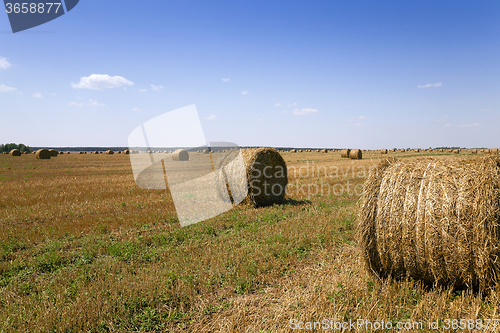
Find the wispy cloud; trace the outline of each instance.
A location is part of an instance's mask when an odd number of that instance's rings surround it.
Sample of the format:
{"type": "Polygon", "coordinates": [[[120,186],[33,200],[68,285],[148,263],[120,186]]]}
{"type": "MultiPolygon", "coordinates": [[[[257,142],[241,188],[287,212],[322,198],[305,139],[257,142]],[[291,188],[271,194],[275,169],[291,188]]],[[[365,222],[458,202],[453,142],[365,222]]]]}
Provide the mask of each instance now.
{"type": "Polygon", "coordinates": [[[56,93],[53,93],[50,95],[55,96],[56,96],[56,93]]]}
{"type": "Polygon", "coordinates": [[[217,117],[216,116],[212,114],[212,115],[209,116],[204,118],[206,120],[210,120],[208,121],[215,120],[217,117]]]}
{"type": "Polygon", "coordinates": [[[297,103],[294,103],[286,105],[289,107],[294,107],[299,105],[297,103]]]}
{"type": "Polygon", "coordinates": [[[136,107],[131,109],[133,110],[132,111],[136,112],[140,112],[143,110],[141,109],[136,107]]]}
{"type": "Polygon", "coordinates": [[[275,103],[274,105],[278,107],[282,105],[281,103],[275,103]]]}
{"type": "Polygon", "coordinates": [[[438,87],[442,86],[443,83],[439,82],[440,83],[431,83],[424,85],[418,85],[418,88],[425,88],[438,87]]]}
{"type": "Polygon", "coordinates": [[[43,97],[41,93],[37,92],[33,94],[32,93],[33,98],[42,98],[43,97]]]}
{"type": "Polygon", "coordinates": [[[300,116],[315,113],[319,112],[317,111],[319,110],[310,108],[305,108],[299,109],[297,108],[293,110],[293,115],[297,115],[300,116]]]}
{"type": "Polygon", "coordinates": [[[225,82],[230,82],[230,78],[222,78],[222,81],[225,82]]]}
{"type": "Polygon", "coordinates": [[[360,115],[362,116],[358,116],[357,119],[360,120],[365,120],[366,118],[366,116],[360,115]]]}
{"type": "Polygon", "coordinates": [[[365,124],[366,123],[361,123],[359,122],[354,125],[356,126],[364,126],[365,124]]]}
{"type": "Polygon", "coordinates": [[[352,117],[346,120],[349,122],[360,121],[362,121],[366,119],[366,116],[362,115],[356,117],[352,117]]]}
{"type": "Polygon", "coordinates": [[[98,100],[89,99],[89,103],[88,101],[87,105],[90,106],[96,107],[101,106],[105,106],[105,104],[102,104],[97,101],[98,100]]]}
{"type": "Polygon", "coordinates": [[[2,57],[1,59],[0,57],[0,68],[3,69],[7,69],[11,67],[12,66],[8,61],[7,59],[2,57]]]}
{"type": "Polygon", "coordinates": [[[153,91],[159,91],[163,89],[165,87],[161,85],[155,86],[157,85],[150,84],[151,87],[153,91]]]}
{"type": "Polygon", "coordinates": [[[9,87],[3,84],[1,85],[0,86],[0,92],[6,92],[13,91],[17,91],[17,89],[12,87],[9,87]]]}
{"type": "Polygon", "coordinates": [[[144,89],[140,89],[139,92],[142,92],[140,93],[145,92],[148,90],[144,89]]]}
{"type": "Polygon", "coordinates": [[[79,107],[83,106],[83,103],[71,102],[68,104],[70,106],[79,107]]]}
{"type": "Polygon", "coordinates": [[[479,123],[472,123],[468,124],[462,124],[457,126],[460,127],[462,128],[465,127],[475,127],[480,126],[479,123]]]}
{"type": "Polygon", "coordinates": [[[108,75],[97,74],[93,74],[87,77],[81,77],[79,83],[71,83],[71,86],[76,89],[80,89],[101,90],[109,88],[116,88],[123,87],[132,86],[134,83],[120,76],[114,76],[112,77],[108,75]]]}
{"type": "Polygon", "coordinates": [[[248,91],[242,91],[241,94],[246,95],[250,92],[248,91]]]}

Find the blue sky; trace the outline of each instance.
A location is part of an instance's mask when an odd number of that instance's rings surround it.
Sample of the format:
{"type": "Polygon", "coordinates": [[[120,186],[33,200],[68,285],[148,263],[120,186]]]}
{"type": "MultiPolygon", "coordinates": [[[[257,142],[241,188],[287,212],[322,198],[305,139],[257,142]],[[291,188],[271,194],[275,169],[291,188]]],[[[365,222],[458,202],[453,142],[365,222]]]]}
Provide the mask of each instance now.
{"type": "Polygon", "coordinates": [[[19,142],[34,146],[126,146],[129,133],[139,125],[168,111],[195,104],[198,110],[207,141],[229,141],[240,145],[302,147],[357,147],[365,149],[450,146],[473,147],[500,147],[500,1],[401,1],[146,1],[106,1],[82,0],[72,11],[53,21],[23,32],[12,34],[6,13],[0,15],[0,116],[2,120],[0,143],[19,142]]]}

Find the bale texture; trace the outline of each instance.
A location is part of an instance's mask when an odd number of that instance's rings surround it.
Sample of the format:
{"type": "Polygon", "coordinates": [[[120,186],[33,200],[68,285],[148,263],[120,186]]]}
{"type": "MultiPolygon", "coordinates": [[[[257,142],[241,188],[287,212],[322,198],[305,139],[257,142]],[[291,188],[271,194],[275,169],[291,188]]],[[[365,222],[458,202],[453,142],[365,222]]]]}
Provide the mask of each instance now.
{"type": "Polygon", "coordinates": [[[350,151],[349,156],[350,159],[362,159],[362,151],[359,149],[354,149],[350,151]]]}
{"type": "Polygon", "coordinates": [[[22,154],[20,150],[16,149],[12,149],[10,152],[10,155],[13,156],[21,156],[22,154]]]}
{"type": "Polygon", "coordinates": [[[341,150],[341,158],[349,158],[349,156],[351,149],[345,149],[341,150]]]}
{"type": "Polygon", "coordinates": [[[124,153],[124,154],[128,154],[126,155],[130,154],[130,151],[129,150],[125,150],[124,153]]]}
{"type": "Polygon", "coordinates": [[[114,151],[110,150],[108,150],[104,152],[106,153],[104,154],[113,155],[114,153],[114,151]]]}
{"type": "Polygon", "coordinates": [[[498,154],[498,148],[492,148],[494,149],[490,149],[490,154],[498,154]]]}
{"type": "Polygon", "coordinates": [[[51,155],[51,157],[54,157],[58,156],[59,152],[57,150],[51,149],[49,151],[51,155]]]}
{"type": "Polygon", "coordinates": [[[172,153],[172,160],[177,161],[188,161],[189,159],[189,154],[186,150],[182,149],[178,149],[172,153]]]}
{"type": "Polygon", "coordinates": [[[386,149],[381,149],[380,153],[383,154],[387,154],[388,152],[388,150],[386,149]]]}
{"type": "Polygon", "coordinates": [[[458,154],[460,153],[460,149],[455,149],[454,148],[453,153],[458,154]]]}
{"type": "Polygon", "coordinates": [[[472,149],[471,152],[473,154],[477,154],[477,149],[472,149]]]}
{"type": "Polygon", "coordinates": [[[49,150],[45,149],[40,149],[35,152],[35,155],[36,159],[50,159],[52,157],[52,153],[49,150]]]}
{"type": "Polygon", "coordinates": [[[321,152],[324,153],[328,153],[328,150],[326,149],[322,149],[321,152]]]}
{"type": "Polygon", "coordinates": [[[406,152],[406,149],[402,148],[404,149],[399,150],[402,152],[406,152]]]}
{"type": "Polygon", "coordinates": [[[387,159],[383,161],[371,172],[365,183],[365,190],[359,215],[358,234],[362,257],[369,270],[382,278],[390,276],[397,278],[410,277],[428,284],[445,285],[461,288],[469,287],[482,290],[498,282],[500,272],[500,159],[490,156],[479,158],[454,158],[450,157],[442,159],[422,158],[407,160],[387,159]]]}

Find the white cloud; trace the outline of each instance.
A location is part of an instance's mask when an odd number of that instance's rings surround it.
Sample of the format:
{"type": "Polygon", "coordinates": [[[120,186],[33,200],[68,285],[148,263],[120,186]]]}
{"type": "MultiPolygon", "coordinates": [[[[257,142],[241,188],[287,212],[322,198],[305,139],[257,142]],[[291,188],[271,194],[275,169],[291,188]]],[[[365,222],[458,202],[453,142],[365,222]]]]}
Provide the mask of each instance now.
{"type": "Polygon", "coordinates": [[[150,84],[151,87],[153,91],[159,91],[165,87],[161,85],[155,86],[157,85],[150,84]]]}
{"type": "Polygon", "coordinates": [[[79,107],[83,106],[83,103],[70,102],[68,105],[71,106],[79,107]]]}
{"type": "Polygon", "coordinates": [[[76,84],[71,82],[71,86],[76,89],[81,89],[102,90],[108,88],[117,88],[121,87],[132,86],[134,83],[120,76],[116,76],[112,77],[108,75],[97,74],[93,74],[87,77],[81,77],[79,83],[76,84]]]}
{"type": "Polygon", "coordinates": [[[0,68],[3,69],[7,69],[11,67],[12,65],[8,62],[6,58],[0,58],[0,68]]]}
{"type": "Polygon", "coordinates": [[[139,92],[142,92],[140,93],[145,92],[148,90],[144,89],[140,89],[139,92]]]}
{"type": "Polygon", "coordinates": [[[105,106],[105,104],[102,104],[100,103],[96,100],[89,99],[89,102],[86,104],[89,106],[95,106],[93,107],[100,106],[105,106]]]}
{"type": "Polygon", "coordinates": [[[55,96],[56,96],[56,93],[53,93],[50,95],[55,96]]]}
{"type": "Polygon", "coordinates": [[[281,103],[275,103],[274,105],[278,107],[281,106],[281,103]]]}
{"type": "Polygon", "coordinates": [[[206,120],[210,120],[208,121],[215,120],[217,117],[216,116],[212,114],[212,115],[209,116],[204,118],[206,120]]]}
{"type": "Polygon", "coordinates": [[[222,81],[225,82],[230,82],[230,78],[222,78],[222,81]]]}
{"type": "Polygon", "coordinates": [[[9,87],[3,84],[1,85],[0,86],[0,92],[16,91],[17,91],[17,89],[12,87],[9,87]]]}
{"type": "Polygon", "coordinates": [[[139,108],[134,107],[136,108],[132,108],[132,111],[139,112],[140,112],[143,110],[139,108]]]}
{"type": "Polygon", "coordinates": [[[298,104],[296,103],[291,103],[293,104],[289,104],[286,106],[291,107],[298,106],[298,104]]]}
{"type": "Polygon", "coordinates": [[[297,108],[293,110],[293,115],[305,115],[315,113],[319,112],[317,111],[319,110],[310,108],[305,108],[299,109],[297,108]]]}
{"type": "Polygon", "coordinates": [[[242,91],[241,94],[246,95],[247,95],[249,91],[242,91]]]}
{"type": "Polygon", "coordinates": [[[366,117],[362,115],[363,116],[358,116],[357,119],[360,120],[365,120],[366,118],[366,117]]]}
{"type": "Polygon", "coordinates": [[[363,126],[366,124],[362,123],[359,122],[354,125],[356,126],[363,126]]]}
{"type": "Polygon", "coordinates": [[[475,127],[479,126],[479,123],[471,123],[469,124],[462,124],[457,127],[475,127]]]}
{"type": "Polygon", "coordinates": [[[424,85],[418,85],[418,88],[423,88],[438,87],[442,86],[443,83],[439,83],[441,82],[437,83],[431,83],[424,85]]]}
{"type": "Polygon", "coordinates": [[[284,110],[280,113],[288,113],[290,111],[288,110],[284,110]]]}
{"type": "Polygon", "coordinates": [[[34,99],[35,98],[42,98],[43,97],[41,93],[37,92],[32,95],[34,99]]]}

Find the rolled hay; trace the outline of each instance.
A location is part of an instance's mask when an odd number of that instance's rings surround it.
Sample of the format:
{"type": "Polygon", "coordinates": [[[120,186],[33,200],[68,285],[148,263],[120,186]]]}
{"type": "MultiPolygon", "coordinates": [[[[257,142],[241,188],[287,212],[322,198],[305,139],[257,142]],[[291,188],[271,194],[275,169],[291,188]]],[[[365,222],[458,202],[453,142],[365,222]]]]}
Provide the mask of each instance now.
{"type": "Polygon", "coordinates": [[[12,149],[10,152],[10,155],[13,156],[21,156],[22,154],[20,150],[16,149],[12,149]]]}
{"type": "Polygon", "coordinates": [[[303,152],[303,150],[299,149],[298,151],[299,153],[303,152]]]}
{"type": "Polygon", "coordinates": [[[84,152],[80,151],[79,154],[84,154],[84,152]]]}
{"type": "Polygon", "coordinates": [[[49,150],[45,149],[40,149],[35,152],[35,155],[36,159],[50,159],[52,157],[52,153],[49,150]]]}
{"type": "Polygon", "coordinates": [[[455,154],[459,154],[460,153],[460,149],[454,149],[453,152],[455,154]]]}
{"type": "Polygon", "coordinates": [[[477,154],[477,149],[472,149],[471,152],[471,154],[477,154]]]}
{"type": "Polygon", "coordinates": [[[57,150],[51,149],[49,151],[51,155],[51,157],[54,157],[58,156],[59,152],[57,150]]]}
{"type": "Polygon", "coordinates": [[[341,150],[341,158],[349,158],[349,156],[351,149],[345,149],[341,150]]]}
{"type": "Polygon", "coordinates": [[[291,148],[290,153],[295,153],[298,151],[296,149],[292,149],[291,148]]]}
{"type": "MultiPolygon", "coordinates": [[[[244,162],[248,193],[244,199],[240,198],[242,204],[249,204],[255,206],[265,206],[283,202],[285,198],[286,187],[288,183],[288,175],[286,163],[278,151],[272,148],[253,148],[251,149],[241,149],[241,156],[244,162]]],[[[233,169],[239,164],[229,163],[239,156],[239,151],[235,150],[226,154],[217,165],[217,169],[221,169],[221,165],[225,167],[222,169],[226,185],[228,178],[237,179],[240,173],[240,169],[233,169]]],[[[236,193],[231,195],[232,197],[239,195],[236,193]]],[[[228,185],[227,189],[232,193],[228,185]]]]}
{"type": "Polygon", "coordinates": [[[104,152],[106,153],[104,154],[113,155],[114,153],[114,151],[112,150],[108,150],[104,152]]]}
{"type": "Polygon", "coordinates": [[[94,154],[99,154],[99,151],[95,151],[94,154]]]}
{"type": "Polygon", "coordinates": [[[8,152],[3,152],[2,154],[6,155],[10,154],[8,152]]]}
{"type": "Polygon", "coordinates": [[[209,149],[204,149],[202,152],[202,153],[207,154],[209,154],[209,149]]]}
{"type": "Polygon", "coordinates": [[[414,149],[414,152],[420,152],[420,149],[416,148],[418,149],[414,149]]]}
{"type": "Polygon", "coordinates": [[[189,159],[189,154],[186,150],[182,149],[178,149],[172,153],[172,160],[177,161],[188,161],[189,159]]]}
{"type": "Polygon", "coordinates": [[[381,149],[380,153],[383,154],[387,154],[388,152],[388,150],[386,149],[381,149]]]}
{"type": "Polygon", "coordinates": [[[126,155],[130,154],[130,151],[129,150],[125,150],[124,153],[124,154],[128,154],[126,155]]]}
{"type": "Polygon", "coordinates": [[[354,149],[350,151],[349,156],[350,159],[362,159],[362,151],[359,149],[354,149]]]}
{"type": "Polygon", "coordinates": [[[27,155],[31,153],[29,151],[25,151],[25,152],[23,153],[27,155]]]}
{"type": "Polygon", "coordinates": [[[389,151],[393,152],[396,152],[396,149],[394,148],[389,151]]]}
{"type": "Polygon", "coordinates": [[[117,154],[121,154],[122,152],[121,151],[117,151],[117,154]]]}
{"type": "Polygon", "coordinates": [[[418,158],[407,160],[387,159],[383,161],[371,171],[364,185],[364,193],[359,214],[358,235],[362,258],[369,271],[383,278],[390,276],[396,278],[410,277],[430,285],[445,285],[461,288],[469,287],[482,290],[498,282],[500,270],[500,174],[500,159],[492,156],[477,158],[452,157],[438,158],[418,158]]]}
{"type": "Polygon", "coordinates": [[[429,152],[433,152],[433,149],[431,148],[428,149],[429,152]]]}
{"type": "Polygon", "coordinates": [[[399,151],[401,152],[406,152],[406,148],[405,150],[404,148],[399,151]]]}
{"type": "Polygon", "coordinates": [[[498,148],[493,148],[495,149],[490,149],[490,154],[498,154],[498,150],[499,152],[498,148]]]}

